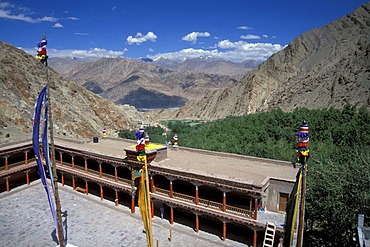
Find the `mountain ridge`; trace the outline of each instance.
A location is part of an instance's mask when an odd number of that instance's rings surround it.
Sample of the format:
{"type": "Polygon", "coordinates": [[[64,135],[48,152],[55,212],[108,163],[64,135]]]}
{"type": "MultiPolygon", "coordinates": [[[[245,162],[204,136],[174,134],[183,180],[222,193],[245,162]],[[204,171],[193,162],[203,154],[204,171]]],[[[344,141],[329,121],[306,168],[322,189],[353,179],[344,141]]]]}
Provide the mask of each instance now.
{"type": "Polygon", "coordinates": [[[225,89],[216,90],[199,100],[190,101],[178,110],[165,110],[151,113],[156,117],[166,119],[179,119],[183,118],[198,119],[217,119],[232,115],[237,116],[279,108],[285,111],[291,111],[298,107],[305,107],[310,109],[335,107],[340,108],[347,104],[370,108],[370,59],[369,55],[370,49],[369,43],[370,31],[370,3],[367,3],[349,14],[324,26],[306,32],[295,39],[281,51],[274,54],[268,59],[259,65],[257,69],[247,74],[237,83],[225,89]]]}
{"type": "Polygon", "coordinates": [[[180,107],[187,101],[193,99],[198,99],[210,92],[236,83],[238,80],[230,76],[217,74],[208,74],[201,72],[179,71],[174,71],[149,63],[145,63],[134,60],[122,58],[103,58],[95,62],[83,64],[70,71],[65,77],[75,81],[82,85],[86,85],[97,92],[99,91],[101,96],[113,102],[129,104],[139,108],[154,108],[155,104],[163,108],[180,107]],[[144,88],[153,95],[159,95],[162,100],[159,104],[157,101],[159,97],[151,99],[146,97],[145,103],[139,102],[129,95],[137,94],[139,88],[144,88]]]}
{"type": "Polygon", "coordinates": [[[117,106],[102,97],[98,96],[72,81],[63,79],[59,74],[50,67],[46,67],[33,57],[21,50],[16,48],[12,45],[0,42],[0,89],[2,93],[2,97],[0,100],[0,124],[3,131],[16,130],[30,138],[32,130],[32,118],[37,95],[45,84],[49,82],[50,94],[52,105],[55,135],[64,137],[85,138],[89,138],[100,135],[101,130],[105,125],[108,129],[109,133],[113,135],[115,130],[136,128],[139,123],[147,123],[150,119],[144,114],[137,111],[134,107],[127,105],[121,106],[117,106]]]}

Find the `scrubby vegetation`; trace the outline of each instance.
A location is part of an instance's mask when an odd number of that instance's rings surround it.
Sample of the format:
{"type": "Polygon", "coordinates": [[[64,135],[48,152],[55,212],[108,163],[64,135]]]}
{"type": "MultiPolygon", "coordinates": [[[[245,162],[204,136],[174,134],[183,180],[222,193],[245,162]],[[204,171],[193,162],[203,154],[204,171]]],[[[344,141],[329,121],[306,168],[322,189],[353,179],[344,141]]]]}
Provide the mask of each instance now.
{"type": "MultiPolygon", "coordinates": [[[[303,108],[296,109],[288,114],[278,109],[270,112],[252,114],[240,117],[228,117],[224,119],[205,123],[192,124],[191,122],[171,121],[166,123],[171,132],[166,136],[171,137],[177,132],[179,139],[179,145],[195,148],[241,154],[295,162],[296,154],[294,149],[295,141],[295,133],[304,119],[308,122],[311,136],[309,144],[310,150],[310,158],[308,164],[306,207],[306,223],[304,239],[305,246],[356,246],[352,237],[356,237],[357,228],[357,217],[359,213],[365,214],[365,224],[369,224],[370,217],[370,112],[365,108],[358,109],[353,106],[347,106],[341,110],[335,109],[310,110],[303,108]]],[[[165,143],[165,137],[161,134],[165,131],[158,127],[148,127],[146,131],[150,134],[152,142],[165,143]]],[[[126,137],[134,138],[126,134],[126,137]]]]}

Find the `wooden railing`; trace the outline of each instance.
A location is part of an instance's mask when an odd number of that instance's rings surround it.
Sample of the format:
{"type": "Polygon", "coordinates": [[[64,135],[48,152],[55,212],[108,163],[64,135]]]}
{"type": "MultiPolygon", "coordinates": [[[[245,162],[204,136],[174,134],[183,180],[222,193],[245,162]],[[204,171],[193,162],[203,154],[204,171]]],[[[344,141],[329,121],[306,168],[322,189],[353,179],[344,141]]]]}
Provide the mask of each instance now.
{"type": "MultiPolygon", "coordinates": [[[[254,211],[236,207],[228,205],[226,205],[226,212],[242,216],[245,216],[249,218],[254,218],[254,211]]],[[[201,206],[218,210],[223,211],[223,204],[221,203],[201,198],[198,198],[198,206],[201,206]]],[[[176,192],[172,192],[173,198],[180,199],[185,202],[195,203],[196,199],[194,196],[192,196],[176,192]]],[[[156,188],[156,193],[165,195],[169,197],[170,195],[170,191],[160,188],[156,188]]],[[[88,169],[86,173],[96,176],[98,179],[100,176],[100,172],[92,169],[88,169]]],[[[102,173],[102,178],[108,179],[115,182],[115,176],[110,174],[102,173]]],[[[131,180],[122,178],[117,176],[117,181],[121,182],[128,185],[131,185],[131,180]]],[[[22,162],[14,163],[8,166],[9,169],[26,164],[23,160],[22,162]]],[[[74,170],[85,173],[86,172],[84,167],[74,165],[74,170]]],[[[5,170],[5,167],[0,167],[0,171],[5,170]]],[[[28,162],[32,162],[36,159],[29,159],[28,162]]],[[[83,188],[79,191],[83,192],[83,188]]]]}
{"type": "MultiPolygon", "coordinates": [[[[9,170],[16,167],[20,166],[25,165],[25,161],[19,161],[21,162],[13,163],[10,165],[8,165],[8,170],[9,170]]],[[[28,159],[28,164],[36,160],[35,158],[31,158],[33,159],[28,159]]],[[[7,167],[3,166],[1,168],[0,166],[0,171],[3,171],[7,169],[5,168],[7,167]]]]}
{"type": "Polygon", "coordinates": [[[250,218],[254,218],[254,211],[249,210],[236,207],[228,205],[226,205],[226,211],[229,212],[240,215],[249,217],[250,218]]]}
{"type": "Polygon", "coordinates": [[[163,189],[156,187],[156,193],[163,194],[169,196],[170,196],[170,194],[168,190],[163,189]]]}
{"type": "Polygon", "coordinates": [[[195,197],[179,193],[175,192],[173,192],[173,196],[176,198],[181,198],[182,200],[195,203],[195,197]]]}
{"type": "MultiPolygon", "coordinates": [[[[249,218],[254,218],[254,212],[253,210],[249,210],[237,207],[228,205],[226,205],[226,212],[242,216],[245,216],[249,218]]],[[[222,210],[224,204],[216,202],[209,200],[207,200],[202,198],[198,198],[199,203],[198,205],[205,207],[223,211],[222,210]]],[[[183,194],[177,192],[173,192],[173,197],[178,199],[182,199],[184,201],[191,202],[195,204],[195,197],[183,194]]],[[[170,195],[170,192],[167,190],[159,188],[156,188],[156,193],[162,194],[168,196],[170,195]]]]}
{"type": "Polygon", "coordinates": [[[223,205],[222,203],[218,203],[213,201],[207,200],[200,198],[199,199],[199,204],[206,207],[215,209],[220,210],[222,210],[222,205],[223,205]]]}
{"type": "MultiPolygon", "coordinates": [[[[102,173],[102,178],[104,178],[115,181],[115,176],[110,174],[102,173]]],[[[87,169],[87,173],[91,174],[95,176],[100,177],[100,172],[95,170],[89,169],[87,169]]],[[[117,181],[131,185],[131,180],[122,178],[121,177],[117,177],[117,181]]],[[[82,172],[86,172],[85,171],[84,167],[74,165],[74,169],[82,172]]]]}

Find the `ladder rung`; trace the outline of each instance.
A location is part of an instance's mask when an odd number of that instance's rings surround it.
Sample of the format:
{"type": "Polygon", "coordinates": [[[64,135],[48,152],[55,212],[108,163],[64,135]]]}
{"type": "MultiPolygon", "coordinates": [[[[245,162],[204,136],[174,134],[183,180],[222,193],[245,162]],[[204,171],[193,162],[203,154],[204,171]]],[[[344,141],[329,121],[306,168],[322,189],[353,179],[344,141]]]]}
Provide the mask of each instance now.
{"type": "Polygon", "coordinates": [[[275,224],[268,222],[266,226],[265,236],[263,244],[263,247],[273,247],[274,239],[276,228],[275,224]]]}

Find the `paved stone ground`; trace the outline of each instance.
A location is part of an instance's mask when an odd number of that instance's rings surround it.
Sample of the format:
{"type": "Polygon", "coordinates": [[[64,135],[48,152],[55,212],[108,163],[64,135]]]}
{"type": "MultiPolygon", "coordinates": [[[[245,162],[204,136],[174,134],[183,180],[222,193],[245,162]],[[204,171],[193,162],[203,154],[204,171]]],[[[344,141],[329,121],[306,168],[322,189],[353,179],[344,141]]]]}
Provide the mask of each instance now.
{"type": "MultiPolygon", "coordinates": [[[[138,207],[132,215],[130,209],[121,205],[116,207],[113,202],[105,200],[101,202],[100,198],[92,195],[86,196],[73,190],[67,186],[58,186],[63,211],[67,210],[67,236],[68,244],[79,247],[102,247],[106,246],[113,247],[118,246],[127,247],[131,246],[140,247],[147,247],[146,237],[143,231],[143,226],[138,207]]],[[[33,182],[30,186],[24,185],[16,188],[9,192],[0,193],[0,247],[53,246],[57,245],[52,239],[53,223],[51,213],[49,208],[45,191],[40,181],[33,182]]],[[[202,231],[195,233],[193,229],[176,223],[170,225],[168,221],[153,217],[153,231],[154,247],[158,243],[159,247],[167,246],[182,247],[191,246],[208,247],[221,246],[246,247],[247,245],[231,240],[222,241],[219,237],[202,231]],[[170,229],[172,229],[172,241],[169,243],[170,229]]]]}

